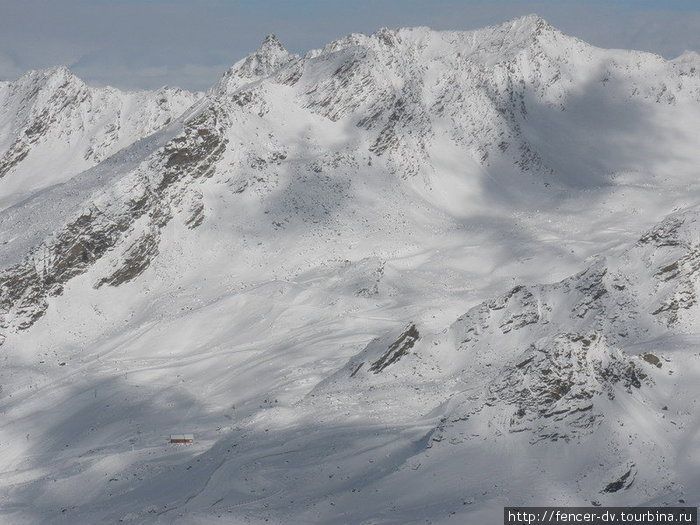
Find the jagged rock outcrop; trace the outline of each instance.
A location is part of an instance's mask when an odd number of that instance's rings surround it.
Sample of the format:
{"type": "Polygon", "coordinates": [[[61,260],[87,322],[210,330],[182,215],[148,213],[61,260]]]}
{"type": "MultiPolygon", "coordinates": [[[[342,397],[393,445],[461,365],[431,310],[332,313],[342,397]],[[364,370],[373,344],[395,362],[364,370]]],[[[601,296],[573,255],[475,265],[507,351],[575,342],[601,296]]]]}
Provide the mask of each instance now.
{"type": "MultiPolygon", "coordinates": [[[[24,256],[21,262],[0,272],[0,325],[5,329],[24,329],[32,325],[45,311],[48,297],[62,293],[65,282],[84,273],[111,251],[113,270],[94,284],[98,287],[107,284],[114,286],[133,280],[143,272],[158,253],[160,231],[182,207],[182,196],[187,193],[187,186],[200,177],[210,177],[227,141],[216,133],[216,114],[211,110],[205,110],[184,124],[181,133],[156,152],[137,169],[128,173],[118,186],[92,196],[96,199],[63,227],[59,225],[50,238],[24,256]]],[[[196,216],[188,221],[193,228],[204,217],[196,216]]]]}
{"type": "Polygon", "coordinates": [[[449,339],[462,357],[464,368],[456,375],[484,392],[476,396],[464,396],[459,405],[446,419],[436,440],[441,442],[448,434],[452,443],[468,439],[471,420],[488,419],[500,432],[528,434],[532,443],[544,440],[580,441],[587,435],[596,431],[617,395],[630,395],[642,387],[653,388],[654,368],[661,368],[662,361],[653,353],[630,353],[628,349],[641,342],[661,338],[671,328],[674,333],[694,333],[698,315],[697,298],[700,291],[697,278],[700,247],[699,212],[695,209],[673,214],[643,235],[634,246],[619,256],[600,260],[582,272],[555,284],[517,287],[503,295],[473,308],[454,323],[449,331],[449,339]]]}

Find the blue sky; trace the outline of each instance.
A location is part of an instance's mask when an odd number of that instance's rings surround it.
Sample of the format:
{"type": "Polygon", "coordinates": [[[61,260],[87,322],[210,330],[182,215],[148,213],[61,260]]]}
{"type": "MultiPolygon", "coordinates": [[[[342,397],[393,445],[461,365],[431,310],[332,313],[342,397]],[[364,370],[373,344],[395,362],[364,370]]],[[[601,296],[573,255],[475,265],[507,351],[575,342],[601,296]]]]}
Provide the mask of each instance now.
{"type": "Polygon", "coordinates": [[[521,15],[537,13],[564,32],[603,47],[630,48],[652,51],[672,59],[687,49],[700,52],[700,0],[542,0],[538,1],[490,0],[298,0],[0,0],[0,79],[14,79],[27,70],[65,64],[87,82],[97,85],[108,84],[127,89],[154,88],[167,84],[193,89],[206,89],[233,63],[258,47],[266,34],[275,33],[290,51],[302,53],[351,32],[371,33],[380,27],[426,25],[435,29],[471,29],[502,22],[521,15]]]}

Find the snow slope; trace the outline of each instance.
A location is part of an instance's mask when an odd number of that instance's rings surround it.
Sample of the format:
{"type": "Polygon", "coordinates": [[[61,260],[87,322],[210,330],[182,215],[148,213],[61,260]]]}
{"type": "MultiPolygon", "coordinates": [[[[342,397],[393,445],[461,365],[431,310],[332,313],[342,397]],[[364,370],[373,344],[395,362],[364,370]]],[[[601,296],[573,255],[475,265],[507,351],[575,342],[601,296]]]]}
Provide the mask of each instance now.
{"type": "Polygon", "coordinates": [[[42,189],[0,212],[0,327],[3,355],[0,442],[1,517],[10,523],[110,522],[167,523],[411,523],[500,523],[504,504],[696,504],[700,498],[698,424],[695,412],[698,366],[697,126],[700,122],[700,83],[691,54],[670,62],[642,52],[599,49],[564,35],[534,15],[474,32],[435,32],[423,27],[354,34],[301,56],[290,54],[270,35],[256,52],[236,63],[185,115],[158,120],[147,112],[133,114],[159,129],[93,166],[95,160],[50,183],[50,165],[36,171],[42,189]],[[193,446],[169,445],[167,437],[194,432],[193,446]]]}

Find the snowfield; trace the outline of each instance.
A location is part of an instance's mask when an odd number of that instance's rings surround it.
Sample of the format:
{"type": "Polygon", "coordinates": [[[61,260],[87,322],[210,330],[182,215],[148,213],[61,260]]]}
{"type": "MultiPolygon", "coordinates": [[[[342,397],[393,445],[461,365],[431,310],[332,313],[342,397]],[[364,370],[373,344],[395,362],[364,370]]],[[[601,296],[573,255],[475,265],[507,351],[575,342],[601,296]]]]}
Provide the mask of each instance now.
{"type": "Polygon", "coordinates": [[[413,28],[354,34],[301,56],[289,54],[274,36],[234,66],[204,95],[170,89],[130,94],[88,87],[63,68],[33,72],[0,88],[0,521],[13,524],[208,523],[501,523],[504,505],[698,506],[700,499],[700,332],[700,178],[700,58],[691,52],[671,61],[637,51],[599,49],[565,35],[533,15],[469,33],[413,28]],[[170,444],[170,435],[192,433],[192,445],[170,444]]]}

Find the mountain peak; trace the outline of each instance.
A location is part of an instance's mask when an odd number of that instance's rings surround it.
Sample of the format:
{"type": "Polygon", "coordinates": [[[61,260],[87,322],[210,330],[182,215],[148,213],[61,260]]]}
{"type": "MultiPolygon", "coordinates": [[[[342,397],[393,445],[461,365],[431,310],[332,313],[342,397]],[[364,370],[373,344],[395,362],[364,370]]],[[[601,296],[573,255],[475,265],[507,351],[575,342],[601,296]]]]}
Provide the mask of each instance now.
{"type": "Polygon", "coordinates": [[[695,51],[690,50],[686,50],[680,55],[671,61],[678,65],[682,65],[695,66],[700,65],[700,54],[695,51]]]}
{"type": "MultiPolygon", "coordinates": [[[[289,58],[289,54],[277,37],[273,34],[268,34],[263,41],[259,48],[247,58],[249,59],[253,58],[258,65],[267,65],[274,69],[278,67],[278,63],[284,62],[289,58]]],[[[257,75],[260,73],[254,73],[257,75]]]]}
{"type": "Polygon", "coordinates": [[[233,66],[242,76],[250,78],[265,76],[271,73],[289,60],[290,55],[274,34],[268,34],[259,49],[246,57],[240,67],[233,66]]]}
{"type": "Polygon", "coordinates": [[[36,99],[44,100],[49,98],[58,92],[65,93],[66,91],[75,92],[83,90],[87,88],[84,82],[65,66],[55,66],[48,68],[29,71],[15,81],[11,83],[12,87],[13,96],[26,99],[38,100],[36,99]]]}
{"type": "Polygon", "coordinates": [[[258,79],[269,75],[289,62],[296,55],[290,55],[274,34],[268,34],[257,50],[232,66],[218,83],[213,86],[210,93],[232,92],[251,80],[258,79]]]}
{"type": "Polygon", "coordinates": [[[279,40],[275,34],[268,34],[263,41],[263,42],[258,50],[258,52],[273,50],[285,52],[286,54],[286,50],[279,40]]]}
{"type": "Polygon", "coordinates": [[[556,30],[543,18],[536,14],[531,14],[513,19],[503,25],[508,31],[510,33],[536,39],[542,35],[556,30]]]}
{"type": "Polygon", "coordinates": [[[530,14],[512,19],[504,23],[464,33],[470,45],[472,56],[483,62],[490,64],[505,60],[509,60],[527,50],[538,52],[544,50],[548,53],[558,54],[562,49],[568,49],[577,39],[565,35],[548,23],[545,19],[535,14],[530,14]]]}
{"type": "Polygon", "coordinates": [[[393,31],[386,27],[383,27],[378,30],[372,35],[374,37],[384,44],[391,47],[396,43],[396,31],[393,31]]]}
{"type": "Polygon", "coordinates": [[[529,14],[521,16],[512,20],[512,22],[518,22],[524,25],[529,25],[534,27],[549,26],[545,19],[534,13],[529,14]]]}
{"type": "Polygon", "coordinates": [[[47,77],[51,77],[56,76],[65,77],[76,76],[72,72],[67,66],[63,65],[57,65],[39,71],[47,77]]]}
{"type": "Polygon", "coordinates": [[[522,32],[525,33],[538,34],[550,30],[556,29],[548,23],[544,18],[536,14],[530,14],[512,19],[500,25],[512,31],[522,32]]]}
{"type": "Polygon", "coordinates": [[[68,82],[82,82],[69,68],[63,65],[37,70],[33,70],[26,73],[19,79],[19,83],[35,83],[48,84],[53,82],[61,84],[68,82]]]}

